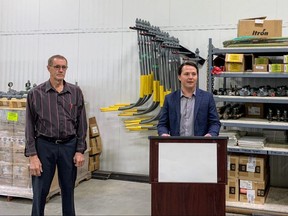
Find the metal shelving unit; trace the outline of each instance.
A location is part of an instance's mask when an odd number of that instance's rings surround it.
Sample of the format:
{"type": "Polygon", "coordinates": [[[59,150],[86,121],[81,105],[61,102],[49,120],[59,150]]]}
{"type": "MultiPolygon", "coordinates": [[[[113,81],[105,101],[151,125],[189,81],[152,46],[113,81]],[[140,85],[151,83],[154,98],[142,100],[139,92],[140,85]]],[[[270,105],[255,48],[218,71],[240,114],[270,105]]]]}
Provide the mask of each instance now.
{"type": "MultiPolygon", "coordinates": [[[[237,79],[241,82],[246,79],[253,78],[258,82],[258,79],[268,83],[281,81],[286,79],[288,82],[288,73],[251,72],[221,72],[221,74],[212,74],[211,71],[213,67],[213,61],[215,56],[223,56],[228,53],[254,54],[257,56],[279,56],[288,54],[288,47],[272,47],[264,48],[266,47],[244,48],[215,48],[212,43],[212,39],[209,39],[208,56],[207,86],[207,90],[213,94],[215,79],[223,79],[223,88],[225,88],[227,83],[225,79],[237,79]]],[[[241,117],[243,118],[235,119],[220,120],[223,127],[239,128],[252,129],[264,129],[277,131],[278,130],[285,131],[286,135],[288,132],[288,122],[278,121],[268,121],[267,119],[247,118],[241,117]]],[[[254,148],[235,146],[228,146],[228,152],[248,154],[268,155],[274,157],[282,157],[287,158],[288,154],[288,142],[283,145],[275,143],[267,143],[264,148],[254,148]]],[[[268,97],[246,96],[215,95],[214,98],[216,103],[220,102],[224,104],[227,102],[244,103],[263,103],[277,105],[275,104],[288,105],[288,96],[280,97],[268,97]]],[[[251,209],[256,211],[260,208],[266,212],[272,211],[275,213],[276,211],[288,215],[287,205],[280,204],[276,205],[278,210],[273,209],[269,204],[265,206],[253,204],[249,205],[249,203],[235,203],[227,202],[227,208],[240,208],[238,209],[246,208],[251,209]]]]}
{"type": "MultiPolygon", "coordinates": [[[[288,73],[280,73],[258,72],[223,72],[220,74],[214,75],[209,72],[213,66],[213,56],[223,55],[229,53],[257,54],[262,55],[276,56],[281,55],[288,54],[288,47],[275,47],[263,48],[259,47],[251,48],[215,48],[212,43],[212,39],[210,37],[209,41],[208,54],[208,62],[207,83],[207,90],[213,93],[214,79],[219,78],[224,78],[224,85],[226,85],[226,79],[232,78],[254,78],[277,79],[288,79],[288,73]]],[[[288,122],[281,122],[273,121],[271,122],[265,119],[240,118],[236,120],[232,119],[225,120],[221,120],[222,125],[226,127],[233,127],[258,128],[280,130],[288,130],[288,122]]],[[[214,98],[216,102],[230,102],[253,103],[259,103],[282,104],[288,104],[288,97],[268,97],[246,96],[237,96],[219,95],[215,95],[214,98]]]]}
{"type": "Polygon", "coordinates": [[[228,53],[234,53],[251,54],[251,53],[259,55],[265,55],[269,54],[271,56],[277,56],[285,54],[288,54],[288,48],[286,47],[275,47],[263,48],[259,47],[251,48],[215,48],[213,45],[211,37],[209,40],[208,51],[208,68],[209,72],[207,74],[207,87],[209,92],[212,92],[212,88],[214,80],[214,78],[220,77],[227,78],[282,78],[288,78],[288,73],[279,73],[259,72],[255,73],[251,72],[222,72],[221,74],[217,75],[212,75],[210,72],[213,66],[213,56],[222,55],[224,55],[228,53]]]}
{"type": "Polygon", "coordinates": [[[245,148],[237,146],[228,146],[228,151],[230,152],[241,153],[254,154],[273,155],[284,156],[288,156],[288,146],[284,145],[274,144],[268,144],[263,148],[245,148]]]}
{"type": "Polygon", "coordinates": [[[218,74],[212,75],[215,77],[235,78],[288,78],[288,73],[279,73],[261,72],[221,72],[223,73],[216,75],[218,74]]]}
{"type": "Polygon", "coordinates": [[[260,103],[264,103],[268,101],[270,102],[268,103],[273,103],[280,104],[278,103],[284,104],[288,104],[288,100],[287,97],[267,97],[249,96],[237,96],[215,95],[214,98],[216,102],[247,102],[260,103]]]}
{"type": "Polygon", "coordinates": [[[222,126],[231,127],[251,128],[255,128],[281,130],[287,130],[288,124],[287,122],[270,121],[263,119],[257,119],[245,118],[241,118],[239,119],[235,119],[221,120],[222,126]]]}

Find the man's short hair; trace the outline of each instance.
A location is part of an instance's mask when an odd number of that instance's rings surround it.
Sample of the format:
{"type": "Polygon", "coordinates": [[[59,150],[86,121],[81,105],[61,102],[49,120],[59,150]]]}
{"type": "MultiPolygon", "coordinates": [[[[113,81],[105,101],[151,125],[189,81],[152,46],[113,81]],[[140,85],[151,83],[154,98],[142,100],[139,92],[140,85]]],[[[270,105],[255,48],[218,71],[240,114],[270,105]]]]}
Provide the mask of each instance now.
{"type": "Polygon", "coordinates": [[[55,55],[51,56],[48,60],[48,66],[52,66],[53,64],[54,59],[56,58],[65,60],[67,65],[68,65],[68,61],[67,60],[64,56],[60,55],[56,54],[58,55],[55,55]]]}
{"type": "Polygon", "coordinates": [[[179,66],[178,70],[178,74],[180,77],[182,70],[182,68],[187,65],[190,66],[195,67],[197,72],[197,76],[198,75],[198,71],[199,71],[198,67],[196,63],[189,61],[187,61],[183,63],[179,66]]]}

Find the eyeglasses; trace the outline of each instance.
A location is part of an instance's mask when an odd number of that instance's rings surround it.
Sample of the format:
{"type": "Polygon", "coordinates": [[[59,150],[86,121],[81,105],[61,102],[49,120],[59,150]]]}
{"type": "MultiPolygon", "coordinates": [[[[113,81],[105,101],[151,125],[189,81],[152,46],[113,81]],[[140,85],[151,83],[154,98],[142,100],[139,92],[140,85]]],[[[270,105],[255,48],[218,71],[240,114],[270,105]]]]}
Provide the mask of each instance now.
{"type": "Polygon", "coordinates": [[[62,67],[62,70],[67,70],[68,66],[62,65],[63,66],[59,65],[54,65],[56,66],[51,66],[54,68],[58,70],[60,70],[62,67]]]}

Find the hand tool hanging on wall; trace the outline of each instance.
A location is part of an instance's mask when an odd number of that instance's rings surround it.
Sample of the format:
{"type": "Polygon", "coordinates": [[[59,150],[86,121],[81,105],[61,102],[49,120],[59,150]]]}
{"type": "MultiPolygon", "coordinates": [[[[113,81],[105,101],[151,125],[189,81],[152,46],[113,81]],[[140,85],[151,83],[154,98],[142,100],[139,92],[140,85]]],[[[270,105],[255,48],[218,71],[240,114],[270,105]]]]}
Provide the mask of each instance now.
{"type": "Polygon", "coordinates": [[[139,121],[129,120],[125,120],[125,125],[129,130],[156,129],[156,125],[160,115],[161,109],[163,105],[165,96],[170,93],[180,88],[180,83],[178,79],[178,68],[183,61],[189,61],[187,60],[193,61],[197,64],[204,64],[203,58],[199,57],[199,51],[200,50],[196,49],[195,54],[190,51],[186,50],[179,44],[179,39],[172,37],[166,37],[162,42],[160,47],[161,51],[159,55],[159,66],[160,88],[159,92],[160,102],[160,108],[156,114],[151,118],[147,119],[143,119],[139,121]],[[155,122],[153,126],[150,125],[155,122]],[[150,126],[147,128],[147,124],[150,126]]]}
{"type": "Polygon", "coordinates": [[[150,36],[149,41],[150,39],[151,48],[150,53],[151,59],[150,64],[152,65],[151,70],[152,75],[153,74],[152,79],[153,77],[152,84],[152,92],[153,96],[152,98],[152,102],[144,111],[132,113],[133,116],[141,115],[149,113],[153,111],[159,106],[160,100],[159,86],[160,82],[159,78],[161,66],[160,64],[161,62],[161,45],[165,39],[165,33],[161,32],[159,28],[152,27],[149,31],[144,33],[146,35],[150,36]]]}
{"type": "MultiPolygon", "coordinates": [[[[119,106],[117,105],[111,106],[107,108],[101,108],[101,111],[119,111],[128,110],[132,111],[131,109],[142,105],[147,102],[150,98],[152,94],[152,89],[150,85],[148,85],[152,82],[153,76],[151,73],[150,54],[150,47],[149,41],[147,35],[145,35],[145,32],[148,32],[151,27],[150,23],[146,21],[143,21],[139,19],[136,19],[136,23],[135,27],[130,27],[130,29],[133,29],[137,31],[138,51],[139,55],[140,71],[140,85],[139,94],[140,92],[139,98],[136,102],[125,106],[119,106]]],[[[139,109],[134,109],[133,112],[138,110],[139,109]]]]}
{"type": "Polygon", "coordinates": [[[176,89],[180,88],[177,71],[179,66],[185,59],[194,61],[198,64],[204,65],[205,60],[199,56],[199,53],[193,53],[179,44],[179,39],[169,36],[169,33],[161,31],[159,27],[153,26],[147,21],[143,20],[137,18],[135,26],[129,28],[137,31],[137,37],[139,58],[140,70],[140,93],[139,98],[135,103],[129,104],[117,104],[105,108],[101,108],[101,112],[110,111],[122,111],[118,116],[141,116],[141,118],[131,119],[125,121],[126,128],[130,130],[145,130],[156,129],[156,125],[160,115],[161,109],[163,105],[165,96],[176,89]],[[152,116],[146,116],[151,113],[153,113],[152,116]]]}
{"type": "MultiPolygon", "coordinates": [[[[159,29],[161,28],[155,27],[149,31],[151,32],[145,33],[152,36],[151,40],[152,44],[152,61],[153,79],[153,101],[149,107],[145,110],[141,112],[131,114],[135,116],[147,114],[153,111],[158,107],[159,107],[160,99],[160,71],[162,67],[161,65],[162,51],[162,44],[166,37],[166,34],[159,29]]],[[[152,127],[154,128],[156,124],[157,123],[153,121],[159,120],[157,116],[153,116],[149,118],[139,119],[134,119],[126,121],[125,124],[126,128],[130,130],[136,130],[149,129],[152,127]]]]}
{"type": "MultiPolygon", "coordinates": [[[[157,33],[157,28],[154,28],[156,27],[148,25],[146,25],[146,31],[140,33],[141,37],[141,41],[139,42],[145,44],[144,48],[145,58],[141,59],[139,59],[142,66],[144,72],[144,76],[142,75],[141,74],[141,78],[143,81],[143,86],[142,84],[144,94],[148,95],[149,99],[153,100],[150,106],[142,109],[143,110],[139,110],[132,112],[129,111],[118,114],[121,115],[140,115],[148,113],[153,110],[158,106],[154,96],[157,94],[157,89],[155,85],[155,79],[157,79],[157,67],[155,67],[155,43],[153,39],[157,33]],[[152,97],[150,96],[155,95],[152,97]]],[[[150,100],[146,100],[145,103],[151,102],[150,101],[150,100]]],[[[144,106],[144,103],[140,104],[144,106]]]]}
{"type": "MultiPolygon", "coordinates": [[[[199,50],[197,49],[195,54],[187,49],[180,45],[178,38],[170,37],[168,33],[160,31],[159,27],[159,31],[152,35],[154,36],[153,40],[156,41],[157,52],[155,60],[157,63],[157,71],[153,69],[154,73],[154,77],[159,76],[159,79],[154,79],[154,83],[155,81],[159,82],[158,91],[154,91],[153,98],[157,96],[158,100],[156,103],[152,103],[150,107],[145,110],[141,112],[135,112],[127,114],[133,116],[145,114],[154,110],[160,105],[160,110],[150,118],[126,120],[125,123],[126,128],[130,130],[147,130],[156,129],[157,121],[159,119],[161,108],[163,105],[165,96],[176,89],[180,88],[180,84],[177,72],[178,68],[181,63],[181,57],[183,57],[183,60],[191,60],[199,64],[204,65],[205,60],[199,56],[199,50]],[[156,104],[157,106],[153,107],[156,104]]],[[[150,34],[150,29],[148,30],[145,34],[150,34]]]]}
{"type": "MultiPolygon", "coordinates": [[[[159,89],[157,92],[157,102],[155,105],[154,109],[158,107],[163,105],[165,96],[171,92],[172,88],[173,81],[171,75],[177,74],[177,69],[180,63],[180,57],[178,54],[174,54],[172,50],[179,49],[179,40],[173,37],[170,37],[168,33],[160,32],[155,36],[154,40],[156,43],[156,51],[157,51],[156,55],[155,62],[157,62],[157,69],[155,74],[159,77],[155,79],[158,83],[159,89]]],[[[156,122],[159,118],[160,114],[159,109],[156,114],[150,118],[146,119],[143,119],[139,121],[135,120],[129,120],[125,122],[126,128],[130,130],[147,130],[156,129],[157,122],[156,122]]],[[[153,98],[155,95],[153,93],[153,98]]],[[[146,111],[150,111],[149,109],[146,111]]]]}

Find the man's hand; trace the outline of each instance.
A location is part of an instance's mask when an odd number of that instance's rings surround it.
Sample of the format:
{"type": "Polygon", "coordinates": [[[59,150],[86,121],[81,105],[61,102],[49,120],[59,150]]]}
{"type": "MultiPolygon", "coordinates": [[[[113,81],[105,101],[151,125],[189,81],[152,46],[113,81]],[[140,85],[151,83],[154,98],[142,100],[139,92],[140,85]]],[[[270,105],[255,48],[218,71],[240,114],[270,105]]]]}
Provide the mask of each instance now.
{"type": "Polygon", "coordinates": [[[43,172],[42,168],[42,164],[37,155],[32,155],[34,156],[29,156],[30,168],[30,174],[33,176],[41,176],[42,171],[43,172]]]}
{"type": "Polygon", "coordinates": [[[76,152],[73,159],[74,161],[75,166],[78,167],[82,167],[84,165],[85,159],[83,154],[79,152],[76,152]]]}
{"type": "Polygon", "coordinates": [[[170,136],[170,134],[163,133],[161,136],[170,136]]]}

